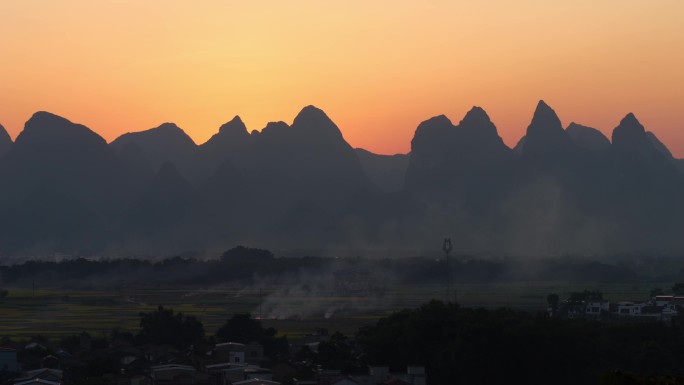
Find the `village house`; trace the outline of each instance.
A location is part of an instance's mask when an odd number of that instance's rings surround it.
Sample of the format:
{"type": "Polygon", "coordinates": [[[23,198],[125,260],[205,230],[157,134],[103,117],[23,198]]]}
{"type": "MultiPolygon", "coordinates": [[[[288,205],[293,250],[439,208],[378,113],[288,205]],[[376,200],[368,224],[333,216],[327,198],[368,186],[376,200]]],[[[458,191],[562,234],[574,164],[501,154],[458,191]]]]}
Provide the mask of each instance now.
{"type": "Polygon", "coordinates": [[[670,304],[670,302],[676,297],[673,295],[659,295],[652,298],[652,302],[653,302],[655,306],[662,307],[670,304]]]}
{"type": "Polygon", "coordinates": [[[359,380],[359,379],[352,378],[351,376],[342,376],[334,379],[328,382],[329,385],[360,385],[359,380]]]}
{"type": "Polygon", "coordinates": [[[636,303],[628,301],[622,301],[615,304],[614,313],[621,317],[627,316],[631,316],[633,317],[641,314],[642,308],[647,305],[643,303],[636,303]]]}
{"type": "Polygon", "coordinates": [[[369,366],[369,374],[365,375],[341,375],[339,370],[320,370],[317,380],[293,381],[297,385],[384,385],[388,384],[401,385],[426,385],[426,374],[424,366],[408,366],[406,372],[398,373],[391,373],[388,366],[369,366]]]}
{"type": "Polygon", "coordinates": [[[58,382],[45,380],[41,379],[30,379],[25,381],[19,382],[15,382],[15,384],[13,385],[62,385],[62,382],[58,382]]]}
{"type": "Polygon", "coordinates": [[[211,384],[211,377],[206,374],[198,372],[195,367],[187,365],[168,364],[164,365],[152,366],[151,373],[152,383],[155,385],[186,385],[211,384]]]}
{"type": "Polygon", "coordinates": [[[16,349],[11,348],[7,347],[0,347],[0,371],[15,372],[20,372],[21,370],[17,357],[17,353],[16,349]]]}
{"type": "Polygon", "coordinates": [[[264,360],[263,346],[256,342],[252,342],[246,345],[241,343],[231,342],[224,343],[220,343],[215,345],[212,351],[212,358],[213,362],[220,363],[245,364],[260,365],[264,360]]]}
{"type": "Polygon", "coordinates": [[[54,382],[61,383],[63,379],[63,372],[62,370],[47,368],[38,369],[29,371],[23,373],[21,377],[16,379],[14,383],[37,379],[54,382]]]}
{"type": "Polygon", "coordinates": [[[124,373],[116,376],[115,380],[117,385],[152,385],[152,379],[144,375],[138,374],[128,374],[124,373]]]}
{"type": "Polygon", "coordinates": [[[226,362],[228,363],[222,363],[207,365],[204,367],[207,374],[213,377],[213,383],[216,385],[225,385],[230,384],[233,382],[244,380],[244,371],[245,365],[241,364],[236,364],[226,362]]]}
{"type": "Polygon", "coordinates": [[[248,365],[244,371],[245,375],[245,379],[259,379],[263,380],[272,381],[273,377],[272,371],[269,369],[258,367],[259,366],[248,365]]]}
{"type": "MultiPolygon", "coordinates": [[[[645,302],[629,301],[622,301],[613,303],[605,300],[589,300],[578,303],[570,300],[566,301],[558,313],[561,316],[571,318],[600,318],[605,316],[622,318],[649,319],[668,321],[673,317],[678,315],[684,311],[684,296],[666,295],[658,295],[645,302]]],[[[555,314],[549,307],[549,314],[553,316],[555,314]]]]}
{"type": "Polygon", "coordinates": [[[593,316],[598,317],[602,314],[610,311],[610,301],[598,300],[600,301],[588,301],[585,308],[586,309],[585,314],[588,316],[593,316]]]}
{"type": "Polygon", "coordinates": [[[218,385],[228,385],[247,380],[261,380],[272,381],[273,377],[272,370],[253,365],[229,363],[220,363],[218,364],[206,365],[204,369],[209,376],[213,379],[213,384],[218,385]]]}
{"type": "Polygon", "coordinates": [[[273,381],[261,379],[252,378],[252,379],[243,380],[243,381],[234,382],[232,385],[282,385],[280,384],[282,383],[273,381]]]}
{"type": "Polygon", "coordinates": [[[253,365],[257,365],[261,364],[264,360],[264,351],[263,347],[260,343],[253,341],[245,346],[245,357],[246,363],[253,365]]]}
{"type": "Polygon", "coordinates": [[[226,362],[236,364],[242,364],[246,363],[246,347],[244,344],[232,342],[228,342],[226,343],[222,343],[216,344],[213,350],[214,355],[213,357],[215,361],[220,362],[226,362]]]}

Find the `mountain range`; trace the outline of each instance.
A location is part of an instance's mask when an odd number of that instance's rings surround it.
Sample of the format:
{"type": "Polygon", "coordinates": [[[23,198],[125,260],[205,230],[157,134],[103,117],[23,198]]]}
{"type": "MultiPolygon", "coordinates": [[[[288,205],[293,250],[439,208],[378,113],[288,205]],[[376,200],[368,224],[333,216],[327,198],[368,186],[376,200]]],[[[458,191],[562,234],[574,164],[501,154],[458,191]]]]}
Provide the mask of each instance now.
{"type": "Polygon", "coordinates": [[[457,125],[441,114],[418,125],[408,154],[380,155],[350,147],[333,121],[320,109],[307,105],[290,124],[280,121],[250,132],[238,116],[226,123],[205,143],[198,145],[179,127],[170,122],[145,131],[124,134],[110,143],[88,128],[47,112],[34,113],[14,142],[0,125],[0,255],[33,255],[54,253],[122,255],[165,255],[227,248],[240,243],[282,250],[302,249],[313,250],[439,250],[443,237],[451,237],[457,253],[532,256],[575,254],[596,256],[623,253],[652,253],[674,255],[684,254],[684,160],[675,158],[653,133],[646,130],[632,113],[623,117],[609,139],[596,129],[573,123],[564,128],[553,109],[540,100],[525,134],[513,150],[505,145],[485,110],[474,106],[457,125]]]}

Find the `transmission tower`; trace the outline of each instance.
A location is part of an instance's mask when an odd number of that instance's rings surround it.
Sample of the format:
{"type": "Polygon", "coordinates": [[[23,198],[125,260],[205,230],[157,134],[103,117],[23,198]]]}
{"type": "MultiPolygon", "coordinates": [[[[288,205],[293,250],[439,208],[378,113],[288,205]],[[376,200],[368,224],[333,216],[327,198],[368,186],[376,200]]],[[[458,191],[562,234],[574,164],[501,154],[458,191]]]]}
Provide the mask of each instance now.
{"type": "Polygon", "coordinates": [[[452,290],[451,289],[452,279],[451,274],[450,253],[453,248],[452,243],[450,238],[444,238],[442,250],[445,252],[446,274],[446,297],[445,302],[450,302],[452,298],[451,297],[452,290]]]}

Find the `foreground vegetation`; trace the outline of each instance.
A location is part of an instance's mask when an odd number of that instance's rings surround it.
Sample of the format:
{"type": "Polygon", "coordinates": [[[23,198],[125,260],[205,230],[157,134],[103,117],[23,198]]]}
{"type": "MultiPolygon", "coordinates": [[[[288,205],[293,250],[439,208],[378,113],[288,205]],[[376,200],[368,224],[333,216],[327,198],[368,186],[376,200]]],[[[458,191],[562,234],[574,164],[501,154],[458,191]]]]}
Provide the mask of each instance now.
{"type": "Polygon", "coordinates": [[[409,364],[425,364],[432,381],[439,384],[499,384],[524,380],[530,384],[596,384],[603,377],[608,381],[616,371],[635,373],[642,376],[670,374],[684,375],[684,329],[680,320],[674,321],[671,327],[659,322],[605,322],[551,318],[543,314],[535,314],[503,308],[494,310],[463,308],[458,305],[433,301],[416,309],[401,311],[379,320],[374,326],[364,327],[357,334],[358,341],[363,350],[365,363],[377,364],[384,363],[396,368],[409,364]]]}
{"type": "MultiPolygon", "coordinates": [[[[407,365],[426,365],[430,384],[498,384],[522,379],[531,384],[637,384],[682,383],[684,360],[684,327],[676,317],[669,326],[659,322],[616,322],[548,318],[546,311],[550,292],[563,299],[588,289],[611,301],[632,300],[641,301],[679,281],[682,274],[675,260],[658,260],[609,264],[571,258],[533,263],[529,261],[456,259],[451,266],[453,282],[450,293],[445,290],[445,261],[437,259],[417,258],[394,260],[302,258],[277,258],[267,251],[239,247],[210,262],[180,257],[156,262],[133,260],[71,260],[59,262],[34,261],[0,268],[3,285],[0,295],[3,342],[21,345],[30,340],[65,347],[84,331],[92,335],[103,358],[114,339],[135,345],[148,344],[170,345],[177,349],[208,349],[214,341],[244,341],[257,335],[274,362],[283,361],[303,370],[297,376],[311,376],[317,365],[351,374],[365,373],[367,365],[388,365],[394,370],[402,370],[407,365]],[[335,272],[343,270],[370,270],[371,289],[363,293],[340,292],[334,285],[335,272]],[[321,328],[335,332],[314,351],[284,349],[286,341],[292,342],[321,328]],[[225,326],[235,319],[250,327],[245,335],[240,326],[225,326]]],[[[91,374],[96,377],[116,368],[110,359],[104,367],[100,361],[91,374]]]]}
{"type": "MultiPolygon", "coordinates": [[[[168,346],[181,357],[205,356],[215,343],[230,341],[246,343],[257,340],[264,348],[267,368],[281,362],[294,368],[289,377],[280,379],[288,384],[293,377],[314,379],[319,366],[325,369],[339,369],[342,373],[351,375],[364,374],[368,365],[387,366],[394,371],[400,371],[408,365],[425,365],[429,384],[498,384],[523,382],[531,384],[679,384],[684,378],[684,322],[676,317],[670,326],[660,322],[601,322],[593,320],[552,318],[545,314],[501,308],[492,310],[466,307],[434,300],[414,309],[406,309],[392,313],[349,334],[337,332],[322,340],[315,351],[304,345],[288,345],[287,337],[278,337],[278,332],[245,314],[234,315],[215,330],[207,329],[197,318],[162,307],[139,313],[139,327],[129,330],[115,330],[104,336],[92,340],[92,353],[84,355],[77,336],[63,338],[53,342],[43,338],[32,339],[47,346],[49,350],[28,349],[19,352],[25,366],[34,367],[41,362],[41,357],[62,349],[86,360],[77,373],[72,375],[73,383],[104,383],[124,367],[113,357],[118,354],[114,347],[168,346]]],[[[162,362],[141,362],[136,370],[144,371],[152,365],[162,362]]],[[[3,344],[12,344],[13,340],[5,338],[3,344]]]]}

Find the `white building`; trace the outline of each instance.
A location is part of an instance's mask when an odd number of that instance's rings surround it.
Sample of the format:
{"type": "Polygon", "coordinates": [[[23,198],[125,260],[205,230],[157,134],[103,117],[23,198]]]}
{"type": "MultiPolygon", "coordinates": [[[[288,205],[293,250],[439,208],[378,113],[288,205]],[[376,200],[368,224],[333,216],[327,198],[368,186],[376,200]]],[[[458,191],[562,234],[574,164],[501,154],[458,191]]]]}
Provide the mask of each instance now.
{"type": "Polygon", "coordinates": [[[17,382],[16,381],[14,385],[62,385],[62,383],[60,382],[51,381],[40,379],[30,379],[23,381],[17,382]]]}
{"type": "Polygon", "coordinates": [[[281,383],[279,382],[272,381],[261,379],[249,379],[241,381],[235,382],[231,385],[281,385],[281,383]]]}
{"type": "Polygon", "coordinates": [[[595,316],[599,316],[603,312],[610,312],[610,301],[591,301],[587,302],[585,310],[587,315],[595,316]]]}
{"type": "Polygon", "coordinates": [[[636,303],[627,301],[617,302],[616,311],[617,316],[637,316],[641,314],[642,308],[647,305],[640,303],[636,303]]]}
{"type": "Polygon", "coordinates": [[[63,378],[63,371],[58,369],[44,368],[29,371],[24,373],[21,378],[14,381],[19,382],[29,380],[38,379],[48,381],[57,382],[61,382],[63,378]]]}
{"type": "Polygon", "coordinates": [[[17,352],[15,349],[3,347],[0,347],[0,370],[8,371],[13,372],[20,372],[21,368],[18,362],[17,357],[17,352]]]}
{"type": "Polygon", "coordinates": [[[667,305],[671,303],[675,297],[672,295],[660,295],[655,297],[654,296],[653,302],[655,306],[662,307],[667,305]]]}
{"type": "Polygon", "coordinates": [[[154,384],[158,385],[162,384],[175,385],[190,385],[194,383],[197,375],[197,371],[193,366],[185,365],[167,364],[169,365],[163,365],[153,366],[151,369],[151,377],[154,384]]]}
{"type": "Polygon", "coordinates": [[[244,344],[232,342],[225,343],[220,343],[215,345],[214,350],[215,355],[217,360],[223,362],[227,362],[237,364],[242,364],[246,363],[246,347],[244,344]]]}

